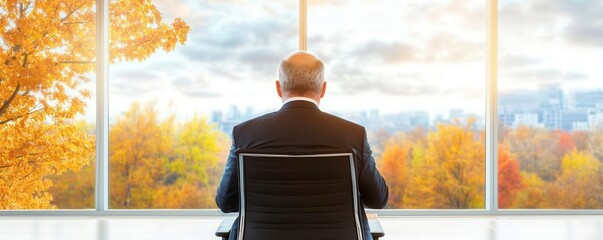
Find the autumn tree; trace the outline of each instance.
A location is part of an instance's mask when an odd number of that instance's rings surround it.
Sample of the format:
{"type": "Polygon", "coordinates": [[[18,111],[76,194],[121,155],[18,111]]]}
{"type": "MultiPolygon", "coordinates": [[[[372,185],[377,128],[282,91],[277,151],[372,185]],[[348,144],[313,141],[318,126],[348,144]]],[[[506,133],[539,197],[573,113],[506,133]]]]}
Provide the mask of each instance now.
{"type": "Polygon", "coordinates": [[[553,136],[549,130],[537,128],[531,128],[524,126],[521,126],[509,133],[505,142],[508,146],[511,153],[515,154],[520,164],[520,170],[537,174],[539,178],[545,181],[553,181],[560,172],[561,161],[560,157],[556,156],[553,148],[559,144],[559,138],[553,136]]]}
{"type": "MultiPolygon", "coordinates": [[[[3,61],[0,65],[0,148],[0,209],[52,208],[51,202],[52,198],[48,191],[52,183],[47,177],[81,169],[94,153],[94,137],[76,126],[74,120],[86,107],[85,100],[91,97],[91,91],[83,87],[95,66],[95,0],[68,0],[56,1],[34,0],[9,0],[0,2],[0,57],[3,61]]],[[[183,44],[190,29],[181,19],[177,18],[169,25],[163,23],[159,12],[149,0],[115,0],[110,2],[110,60],[143,60],[160,48],[166,51],[172,51],[177,43],[183,44]]]]}
{"type": "Polygon", "coordinates": [[[221,159],[226,159],[225,153],[229,148],[229,143],[226,135],[218,130],[213,124],[209,124],[206,119],[195,116],[190,120],[181,125],[176,132],[177,136],[177,141],[175,151],[175,156],[165,167],[164,183],[167,187],[166,195],[162,197],[163,202],[156,207],[169,208],[213,208],[215,205],[214,195],[220,180],[220,174],[224,165],[219,164],[221,159]]]}
{"type": "Polygon", "coordinates": [[[483,193],[484,179],[483,167],[485,162],[483,134],[472,130],[474,119],[469,119],[467,123],[439,124],[436,130],[424,135],[422,128],[403,134],[399,134],[397,139],[390,140],[383,153],[379,166],[390,187],[390,207],[415,208],[449,208],[453,209],[466,208],[478,208],[484,205],[483,193]]]}
{"type": "Polygon", "coordinates": [[[562,162],[562,172],[555,182],[555,188],[550,195],[550,200],[556,208],[581,209],[589,208],[591,209],[603,207],[603,202],[600,197],[603,193],[601,186],[603,182],[599,174],[601,169],[601,163],[591,155],[585,152],[574,150],[564,156],[562,162]]]}
{"type": "MultiPolygon", "coordinates": [[[[91,154],[87,161],[81,169],[72,171],[69,171],[59,175],[50,176],[47,178],[53,182],[52,187],[49,188],[49,192],[53,197],[51,203],[54,206],[61,209],[91,209],[95,207],[94,203],[95,189],[95,160],[94,155],[91,154]]],[[[90,135],[94,134],[95,129],[95,125],[82,120],[77,123],[78,128],[83,130],[90,135]]]]}
{"type": "Polygon", "coordinates": [[[115,123],[111,126],[109,142],[110,182],[110,208],[151,208],[156,199],[162,193],[157,190],[161,184],[164,166],[170,161],[170,152],[173,148],[173,139],[169,132],[172,128],[174,118],[171,116],[164,120],[159,119],[157,110],[151,105],[142,106],[138,103],[134,103],[124,115],[118,118],[115,123]]]}
{"type": "Polygon", "coordinates": [[[519,164],[515,156],[510,153],[507,146],[500,144],[498,148],[498,204],[500,208],[507,208],[511,207],[518,191],[522,188],[522,178],[519,167],[519,164]]]}
{"type": "Polygon", "coordinates": [[[584,151],[587,150],[588,146],[588,142],[590,138],[591,134],[587,131],[573,131],[575,132],[571,132],[571,136],[575,144],[576,149],[580,151],[584,151]]]}
{"type": "Polygon", "coordinates": [[[176,123],[173,114],[162,118],[155,106],[151,103],[143,104],[135,103],[111,126],[109,151],[110,159],[110,207],[115,208],[211,208],[215,206],[213,197],[219,181],[221,169],[220,159],[226,159],[225,153],[229,147],[226,135],[218,130],[215,125],[209,123],[203,118],[195,117],[181,124],[176,123]]]}
{"type": "Polygon", "coordinates": [[[554,131],[552,135],[557,137],[557,142],[556,146],[552,150],[556,157],[556,158],[560,159],[562,158],[568,153],[576,148],[576,144],[573,138],[573,135],[565,131],[554,131]]]}
{"type": "Polygon", "coordinates": [[[438,125],[437,132],[430,132],[428,135],[428,144],[425,157],[430,161],[436,163],[438,167],[435,174],[436,182],[434,188],[440,197],[440,200],[435,207],[440,208],[463,209],[468,208],[480,208],[484,206],[483,190],[485,175],[483,170],[485,161],[484,139],[478,134],[471,130],[474,123],[474,119],[469,119],[467,123],[463,124],[438,125]]]}
{"type": "Polygon", "coordinates": [[[546,208],[548,205],[548,197],[547,195],[548,183],[544,181],[536,174],[522,171],[521,173],[522,183],[522,187],[517,193],[513,200],[512,207],[515,208],[520,208],[533,209],[546,208]]]}
{"type": "Polygon", "coordinates": [[[400,134],[398,138],[391,138],[386,144],[378,166],[382,175],[387,183],[390,190],[389,192],[388,207],[393,208],[401,208],[405,206],[403,200],[406,186],[408,183],[408,160],[410,156],[411,145],[403,140],[404,136],[400,134]]]}
{"type": "Polygon", "coordinates": [[[590,153],[597,159],[601,162],[603,163],[603,128],[599,129],[597,129],[592,131],[589,138],[586,142],[586,150],[590,153]]]}
{"type": "Polygon", "coordinates": [[[436,187],[439,183],[437,176],[439,165],[436,163],[434,158],[426,158],[427,150],[425,145],[419,142],[413,145],[411,161],[410,162],[408,171],[408,182],[406,186],[403,199],[404,208],[441,208],[442,196],[438,194],[436,187]]]}

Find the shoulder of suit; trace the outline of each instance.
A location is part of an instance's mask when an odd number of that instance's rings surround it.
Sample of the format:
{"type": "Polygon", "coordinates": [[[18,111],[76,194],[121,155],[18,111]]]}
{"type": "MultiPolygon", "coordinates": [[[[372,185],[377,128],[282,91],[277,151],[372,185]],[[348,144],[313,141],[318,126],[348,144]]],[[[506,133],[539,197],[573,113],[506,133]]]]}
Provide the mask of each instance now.
{"type": "MultiPolygon", "coordinates": [[[[337,124],[342,125],[343,125],[348,128],[355,128],[359,130],[364,130],[364,127],[361,125],[340,117],[329,113],[327,112],[319,111],[319,114],[327,118],[331,121],[337,122],[337,124]]],[[[278,114],[282,114],[282,112],[276,111],[274,112],[268,113],[248,120],[236,125],[233,130],[233,131],[237,129],[243,129],[247,127],[255,124],[264,120],[269,119],[278,115],[278,114]]]]}
{"type": "Polygon", "coordinates": [[[234,129],[237,129],[245,126],[248,125],[252,124],[263,119],[269,118],[270,117],[278,113],[279,112],[272,112],[250,119],[245,121],[236,125],[235,125],[234,129]]]}
{"type": "Polygon", "coordinates": [[[339,124],[345,124],[350,127],[360,128],[364,128],[363,126],[359,124],[346,119],[340,117],[326,112],[321,112],[323,113],[328,116],[328,117],[333,119],[334,121],[338,121],[339,124]]]}

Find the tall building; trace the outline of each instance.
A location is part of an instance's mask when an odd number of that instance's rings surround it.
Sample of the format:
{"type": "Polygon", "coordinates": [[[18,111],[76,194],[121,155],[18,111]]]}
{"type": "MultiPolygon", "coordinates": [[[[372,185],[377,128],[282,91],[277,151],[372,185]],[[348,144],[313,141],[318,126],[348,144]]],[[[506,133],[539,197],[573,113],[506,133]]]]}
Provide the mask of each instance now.
{"type": "Polygon", "coordinates": [[[574,107],[578,109],[593,109],[600,108],[603,104],[603,89],[596,89],[598,90],[584,91],[579,91],[575,92],[572,94],[574,99],[574,107]]]}
{"type": "Polygon", "coordinates": [[[530,91],[524,90],[522,91],[518,91],[503,93],[499,94],[499,105],[498,110],[500,122],[507,126],[517,127],[523,124],[530,125],[534,113],[535,114],[537,123],[542,122],[542,113],[539,111],[541,106],[542,100],[537,91],[530,91]]]}
{"type": "Polygon", "coordinates": [[[560,124],[560,128],[567,131],[586,130],[588,129],[588,113],[583,110],[570,110],[566,109],[561,112],[560,124]]]}

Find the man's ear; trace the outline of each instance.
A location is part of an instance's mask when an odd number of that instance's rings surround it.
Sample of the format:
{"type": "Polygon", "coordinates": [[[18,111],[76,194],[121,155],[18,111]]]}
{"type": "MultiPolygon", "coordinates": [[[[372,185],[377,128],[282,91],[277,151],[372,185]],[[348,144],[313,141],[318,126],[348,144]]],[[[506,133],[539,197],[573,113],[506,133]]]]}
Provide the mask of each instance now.
{"type": "Polygon", "coordinates": [[[279,80],[276,80],[275,83],[276,85],[276,89],[278,96],[282,98],[283,96],[279,80]]]}
{"type": "Polygon", "coordinates": [[[322,91],[320,97],[321,98],[323,98],[326,92],[327,84],[327,82],[325,81],[323,82],[322,91]]]}

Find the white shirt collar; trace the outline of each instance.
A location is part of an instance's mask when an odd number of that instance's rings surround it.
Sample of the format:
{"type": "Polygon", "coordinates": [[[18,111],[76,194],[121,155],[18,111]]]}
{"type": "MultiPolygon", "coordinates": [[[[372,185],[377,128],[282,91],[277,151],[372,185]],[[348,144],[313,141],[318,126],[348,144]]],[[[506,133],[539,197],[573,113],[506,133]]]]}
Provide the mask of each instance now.
{"type": "Polygon", "coordinates": [[[310,102],[314,104],[318,107],[319,105],[315,100],[310,98],[304,97],[290,97],[283,101],[283,105],[284,105],[292,101],[296,101],[300,100],[310,102]]]}

